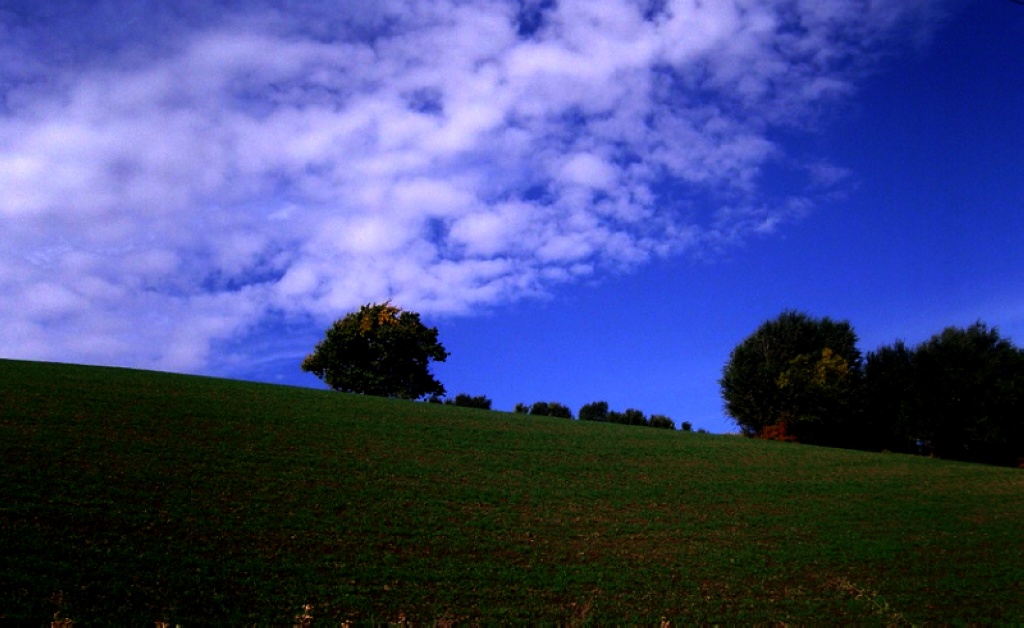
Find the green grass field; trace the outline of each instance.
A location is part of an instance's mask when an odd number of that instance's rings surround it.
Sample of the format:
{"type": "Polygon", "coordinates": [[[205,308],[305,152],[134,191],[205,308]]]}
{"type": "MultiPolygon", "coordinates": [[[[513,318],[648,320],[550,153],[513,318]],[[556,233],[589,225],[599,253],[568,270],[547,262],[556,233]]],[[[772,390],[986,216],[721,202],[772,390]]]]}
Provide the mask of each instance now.
{"type": "Polygon", "coordinates": [[[1024,621],[1024,474],[1021,470],[608,424],[596,424],[223,380],[117,369],[0,360],[0,618],[42,625],[57,615],[77,623],[290,624],[306,613],[314,622],[449,622],[672,623],[988,623],[1024,621]]]}

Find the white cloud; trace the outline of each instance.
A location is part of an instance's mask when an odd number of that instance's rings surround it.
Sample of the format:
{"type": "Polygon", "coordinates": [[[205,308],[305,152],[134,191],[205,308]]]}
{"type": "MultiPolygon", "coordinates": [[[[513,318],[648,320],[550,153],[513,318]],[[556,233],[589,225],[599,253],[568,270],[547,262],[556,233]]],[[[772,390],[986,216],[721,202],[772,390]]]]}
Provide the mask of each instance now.
{"type": "Polygon", "coordinates": [[[843,169],[814,160],[803,167],[812,180],[775,204],[758,190],[762,168],[785,151],[767,133],[778,125],[805,125],[810,111],[850,91],[863,55],[929,5],[893,0],[852,11],[844,3],[736,0],[732,2],[564,0],[555,5],[521,4],[530,24],[517,24],[517,4],[495,0],[377,2],[312,3],[294,11],[182,3],[179,12],[159,12],[139,31],[118,31],[79,7],[80,26],[59,17],[0,15],[0,118],[0,215],[6,239],[0,247],[0,343],[5,355],[188,370],[207,368],[212,343],[242,335],[270,313],[328,320],[363,302],[386,298],[420,311],[453,312],[532,295],[609,267],[629,267],[655,256],[737,241],[750,234],[767,233],[808,210],[804,194],[842,178],[843,169]]]}
{"type": "Polygon", "coordinates": [[[561,179],[569,183],[602,190],[611,190],[615,186],[618,174],[617,170],[604,159],[589,153],[580,153],[569,156],[561,170],[561,179]]]}

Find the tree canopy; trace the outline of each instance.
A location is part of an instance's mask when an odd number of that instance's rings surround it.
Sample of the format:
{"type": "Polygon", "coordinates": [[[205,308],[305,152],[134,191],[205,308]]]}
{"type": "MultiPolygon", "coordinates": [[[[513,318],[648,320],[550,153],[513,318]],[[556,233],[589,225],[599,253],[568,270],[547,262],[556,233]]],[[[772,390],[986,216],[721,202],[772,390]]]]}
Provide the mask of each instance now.
{"type": "Polygon", "coordinates": [[[552,402],[538,401],[531,405],[527,410],[528,414],[536,416],[549,416],[551,417],[573,419],[572,410],[567,406],[558,402],[552,402]]]}
{"type": "Polygon", "coordinates": [[[588,421],[607,422],[609,414],[609,404],[605,401],[598,401],[586,404],[580,408],[578,416],[580,421],[588,421]]]}
{"type": "Polygon", "coordinates": [[[389,302],[368,304],[336,321],[326,332],[326,336],[302,362],[302,370],[314,374],[335,390],[378,396],[417,399],[430,395],[445,395],[445,388],[429,371],[429,361],[444,362],[449,354],[438,340],[438,330],[422,324],[418,313],[405,311],[389,302]]]}
{"type": "Polygon", "coordinates": [[[855,413],[862,365],[856,335],[848,322],[810,316],[794,310],[786,310],[775,319],[767,321],[733,350],[720,381],[726,411],[736,422],[744,434],[751,436],[770,436],[820,444],[838,444],[844,431],[849,430],[855,413]]]}
{"type": "Polygon", "coordinates": [[[911,350],[899,341],[890,347],[882,347],[868,355],[866,366],[867,411],[883,422],[885,439],[894,444],[893,449],[929,454],[937,457],[998,464],[1016,465],[1024,455],[1024,352],[999,335],[998,330],[979,322],[966,328],[948,327],[911,350]]]}
{"type": "Polygon", "coordinates": [[[790,310],[765,323],[733,349],[720,381],[726,410],[747,436],[854,448],[924,454],[942,458],[1024,467],[1024,351],[981,322],[965,328],[949,327],[911,349],[902,340],[869,353],[863,364],[850,323],[812,317],[790,310]]]}

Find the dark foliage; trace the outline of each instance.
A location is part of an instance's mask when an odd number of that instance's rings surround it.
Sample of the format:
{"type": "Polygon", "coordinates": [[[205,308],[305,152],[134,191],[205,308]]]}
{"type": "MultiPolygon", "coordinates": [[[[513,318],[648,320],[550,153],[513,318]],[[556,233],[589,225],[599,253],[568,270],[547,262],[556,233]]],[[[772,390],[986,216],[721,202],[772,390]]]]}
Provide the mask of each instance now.
{"type": "Polygon", "coordinates": [[[539,401],[534,403],[530,407],[529,414],[537,416],[547,416],[550,414],[549,409],[549,405],[547,402],[539,401]]]}
{"type": "Polygon", "coordinates": [[[416,399],[429,395],[445,395],[445,388],[429,373],[430,360],[444,362],[449,354],[439,342],[437,329],[423,326],[418,313],[403,311],[387,302],[381,304],[368,304],[338,320],[326,332],[326,336],[302,362],[302,370],[314,374],[335,390],[378,396],[416,399]]]}
{"type": "Polygon", "coordinates": [[[461,393],[456,395],[454,399],[451,403],[456,406],[490,410],[492,406],[492,400],[483,395],[473,396],[463,393],[461,393]]]}
{"type": "Polygon", "coordinates": [[[891,450],[920,452],[942,458],[1016,466],[1024,455],[1024,352],[999,335],[998,331],[979,322],[967,328],[949,327],[910,351],[900,342],[881,348],[868,356],[866,371],[867,407],[885,423],[883,432],[891,450]]]}
{"type": "Polygon", "coordinates": [[[664,415],[655,414],[650,416],[648,423],[649,427],[657,428],[675,430],[675,424],[673,420],[664,415]]]}
{"type": "Polygon", "coordinates": [[[642,411],[634,408],[629,408],[623,413],[624,423],[629,425],[644,426],[648,425],[647,419],[642,411]]]}
{"type": "Polygon", "coordinates": [[[596,401],[582,406],[579,411],[579,420],[584,421],[591,421],[604,422],[608,421],[609,409],[609,404],[605,401],[596,401]]]}
{"type": "Polygon", "coordinates": [[[573,415],[571,409],[566,405],[556,402],[549,402],[548,406],[549,412],[549,416],[569,419],[573,419],[573,415]]]}
{"type": "Polygon", "coordinates": [[[647,419],[642,411],[634,408],[629,408],[623,412],[613,411],[609,412],[608,417],[608,422],[627,425],[644,426],[648,425],[647,419]]]}
{"type": "Polygon", "coordinates": [[[810,317],[799,312],[789,311],[764,324],[733,350],[720,382],[727,410],[746,435],[765,439],[930,455],[943,458],[1006,465],[1020,465],[1024,460],[1024,352],[981,322],[966,328],[949,327],[912,349],[900,340],[871,352],[862,366],[854,332],[848,323],[810,317]]]}
{"type": "Polygon", "coordinates": [[[579,412],[580,421],[588,421],[607,422],[627,425],[646,426],[667,429],[675,429],[675,421],[664,415],[653,415],[648,419],[643,412],[637,409],[631,408],[621,412],[609,410],[609,404],[605,401],[597,401],[584,405],[579,412]]]}
{"type": "Polygon", "coordinates": [[[870,449],[904,453],[921,453],[914,425],[913,394],[915,387],[914,352],[898,339],[893,345],[882,347],[868,354],[865,361],[863,431],[863,440],[870,449]]]}
{"type": "MultiPolygon", "coordinates": [[[[538,401],[529,407],[529,414],[537,416],[548,416],[572,419],[573,417],[571,410],[565,405],[558,402],[548,402],[538,401]]],[[[516,411],[519,412],[519,403],[516,411]]]]}
{"type": "Polygon", "coordinates": [[[855,333],[848,322],[823,318],[817,319],[789,309],[775,319],[766,322],[732,351],[720,381],[726,411],[736,422],[744,435],[761,436],[767,427],[782,424],[782,430],[801,442],[832,445],[839,445],[849,442],[858,408],[862,363],[855,333]]]}

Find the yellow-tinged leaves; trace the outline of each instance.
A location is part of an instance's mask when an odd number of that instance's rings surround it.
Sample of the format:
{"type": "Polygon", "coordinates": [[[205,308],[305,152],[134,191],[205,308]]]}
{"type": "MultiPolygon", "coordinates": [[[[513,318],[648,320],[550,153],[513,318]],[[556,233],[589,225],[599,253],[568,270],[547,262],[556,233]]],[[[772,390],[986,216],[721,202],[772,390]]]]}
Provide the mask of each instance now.
{"type": "Polygon", "coordinates": [[[395,326],[399,324],[398,317],[402,310],[399,307],[392,305],[389,300],[381,304],[370,306],[365,306],[361,309],[359,329],[361,336],[369,333],[374,327],[389,326],[395,326]]]}
{"type": "Polygon", "coordinates": [[[812,381],[818,385],[824,385],[831,379],[843,380],[847,377],[849,369],[847,361],[841,356],[837,355],[829,348],[825,348],[822,352],[822,358],[814,365],[814,373],[812,381]]]}
{"type": "Polygon", "coordinates": [[[849,374],[849,365],[843,357],[835,353],[829,348],[823,348],[820,359],[812,363],[813,358],[810,354],[801,355],[791,360],[789,368],[778,376],[776,383],[781,390],[792,386],[798,382],[802,382],[819,387],[823,387],[829,384],[843,381],[847,379],[849,374]]]}

